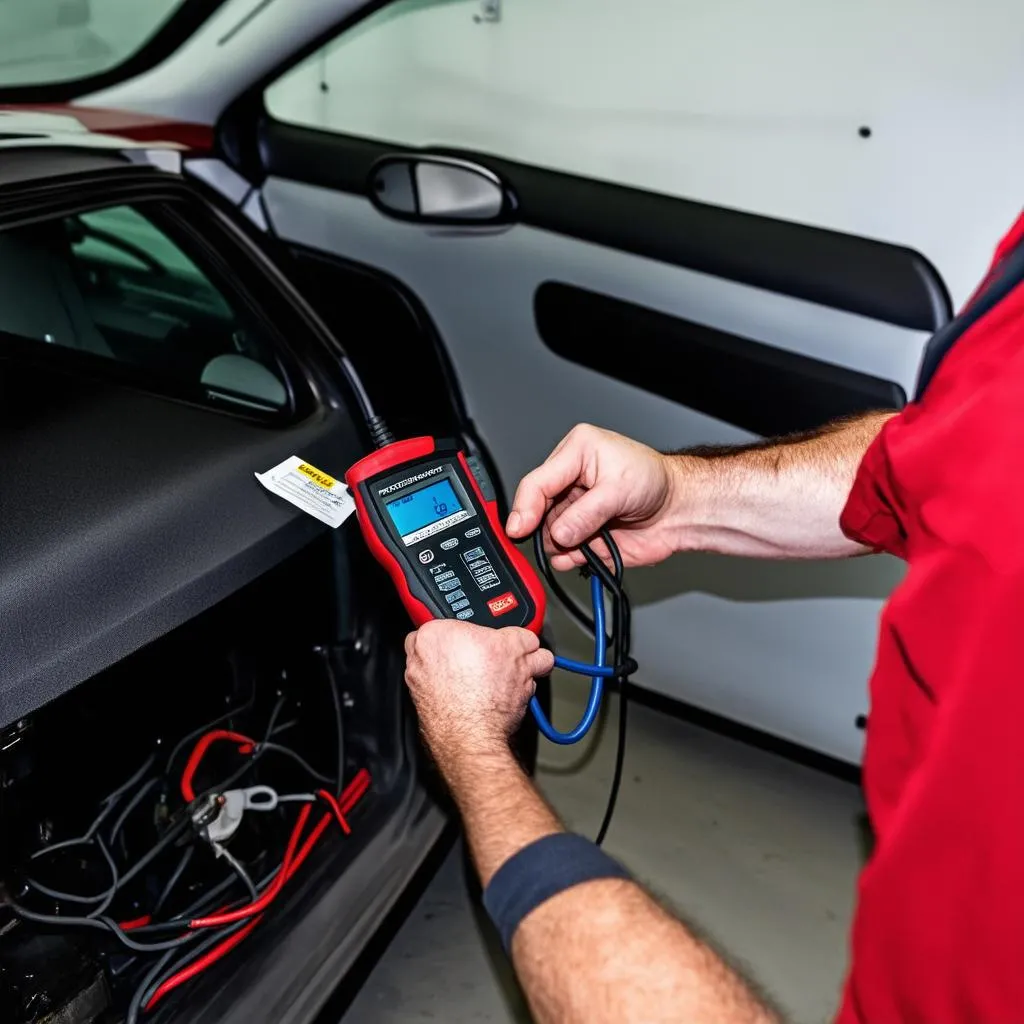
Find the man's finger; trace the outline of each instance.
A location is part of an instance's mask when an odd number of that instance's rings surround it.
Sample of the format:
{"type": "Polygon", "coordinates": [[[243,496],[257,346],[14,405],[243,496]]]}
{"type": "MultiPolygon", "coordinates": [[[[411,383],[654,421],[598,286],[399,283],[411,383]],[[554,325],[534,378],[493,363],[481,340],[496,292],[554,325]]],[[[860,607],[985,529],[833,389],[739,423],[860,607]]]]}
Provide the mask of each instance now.
{"type": "Polygon", "coordinates": [[[412,655],[415,642],[416,634],[415,632],[411,632],[406,635],[404,642],[404,647],[407,658],[412,655]]]}
{"type": "Polygon", "coordinates": [[[553,543],[563,549],[571,549],[586,541],[619,512],[622,504],[622,495],[612,486],[599,483],[570,504],[555,517],[549,517],[548,528],[553,543]]]}
{"type": "Polygon", "coordinates": [[[572,551],[560,553],[550,556],[549,563],[554,570],[561,572],[569,571],[583,565],[585,561],[583,554],[578,548],[572,551]]]}
{"type": "Polygon", "coordinates": [[[513,644],[519,653],[530,654],[538,649],[540,642],[536,634],[526,629],[519,627],[508,627],[502,630],[502,634],[513,644]]]}
{"type": "Polygon", "coordinates": [[[574,441],[559,448],[540,466],[522,479],[517,489],[507,526],[509,536],[518,539],[529,535],[539,526],[552,502],[578,480],[583,467],[583,450],[580,442],[574,441]]]}
{"type": "Polygon", "coordinates": [[[554,667],[554,654],[549,650],[541,648],[526,656],[526,662],[529,673],[531,677],[535,678],[549,675],[554,667]]]}

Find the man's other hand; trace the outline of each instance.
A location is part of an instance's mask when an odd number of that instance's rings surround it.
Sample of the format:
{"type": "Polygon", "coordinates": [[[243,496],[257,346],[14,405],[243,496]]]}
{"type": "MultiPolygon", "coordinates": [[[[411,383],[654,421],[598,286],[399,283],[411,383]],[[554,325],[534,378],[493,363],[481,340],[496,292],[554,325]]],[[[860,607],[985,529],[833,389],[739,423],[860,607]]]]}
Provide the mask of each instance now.
{"type": "MultiPolygon", "coordinates": [[[[593,539],[599,529],[607,524],[627,566],[656,564],[676,551],[668,521],[676,499],[675,472],[671,459],[648,447],[616,433],[585,424],[576,426],[560,443],[544,463],[522,479],[517,491],[506,528],[510,538],[523,538],[535,531],[546,515],[544,538],[554,569],[565,570],[585,562],[578,545],[593,539]]],[[[601,557],[608,556],[603,541],[594,542],[594,551],[601,557]]]]}
{"type": "Polygon", "coordinates": [[[407,657],[406,680],[419,715],[422,732],[442,771],[446,773],[460,757],[507,751],[509,739],[517,730],[536,687],[535,678],[550,673],[553,667],[553,653],[541,648],[537,636],[522,628],[493,629],[454,620],[439,620],[428,623],[407,637],[405,645],[407,657]]]}

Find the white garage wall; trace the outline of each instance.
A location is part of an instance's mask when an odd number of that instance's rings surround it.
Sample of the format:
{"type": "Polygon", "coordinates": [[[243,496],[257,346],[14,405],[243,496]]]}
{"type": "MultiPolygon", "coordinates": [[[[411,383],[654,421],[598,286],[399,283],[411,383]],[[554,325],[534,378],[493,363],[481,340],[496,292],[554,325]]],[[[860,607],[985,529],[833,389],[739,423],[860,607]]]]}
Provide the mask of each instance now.
{"type": "Polygon", "coordinates": [[[183,0],[34,0],[16,3],[0,3],[0,85],[32,85],[54,81],[65,81],[104,72],[124,61],[149,41],[180,6],[183,0]]]}
{"type": "Polygon", "coordinates": [[[674,194],[912,245],[937,263],[958,303],[967,297],[999,239],[1022,205],[1024,153],[1024,4],[1008,0],[774,0],[505,0],[500,23],[477,23],[477,0],[402,0],[350,31],[268,90],[269,109],[284,120],[407,144],[459,146],[674,194]]]}

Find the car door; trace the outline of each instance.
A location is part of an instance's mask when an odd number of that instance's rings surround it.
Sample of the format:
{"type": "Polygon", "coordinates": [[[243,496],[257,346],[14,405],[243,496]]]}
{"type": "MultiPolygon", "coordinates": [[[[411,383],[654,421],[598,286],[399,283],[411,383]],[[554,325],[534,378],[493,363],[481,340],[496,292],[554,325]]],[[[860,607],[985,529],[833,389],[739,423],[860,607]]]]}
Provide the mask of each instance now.
{"type": "MultiPolygon", "coordinates": [[[[628,4],[541,0],[399,0],[391,4],[335,5],[333,19],[317,4],[304,36],[262,10],[229,41],[250,63],[242,70],[207,61],[201,79],[176,86],[174,76],[215,50],[201,40],[153,72],[82,101],[218,123],[220,155],[191,165],[277,239],[329,289],[331,269],[359,267],[395,281],[437,332],[465,393],[467,405],[509,491],[577,421],[599,423],[662,449],[738,442],[809,429],[858,410],[900,407],[912,391],[924,343],[969,291],[992,244],[1020,204],[1010,173],[1021,144],[998,132],[989,102],[1002,91],[1020,26],[982,45],[978,19],[945,3],[941,20],[909,3],[811,11],[795,0],[770,7],[737,1],[703,8],[657,0],[628,4]],[[499,181],[509,200],[501,216],[484,225],[389,212],[374,193],[378,160],[408,153],[455,157],[499,181]],[[975,37],[986,61],[961,59],[975,37]],[[983,190],[975,164],[988,167],[983,190]]],[[[879,608],[901,573],[898,563],[878,558],[829,565],[758,563],[693,555],[630,576],[641,684],[659,693],[849,761],[857,761],[879,608]]],[[[375,367],[376,387],[413,386],[405,363],[363,325],[352,355],[375,367]]],[[[566,627],[558,641],[570,648],[577,640],[566,627]]]]}

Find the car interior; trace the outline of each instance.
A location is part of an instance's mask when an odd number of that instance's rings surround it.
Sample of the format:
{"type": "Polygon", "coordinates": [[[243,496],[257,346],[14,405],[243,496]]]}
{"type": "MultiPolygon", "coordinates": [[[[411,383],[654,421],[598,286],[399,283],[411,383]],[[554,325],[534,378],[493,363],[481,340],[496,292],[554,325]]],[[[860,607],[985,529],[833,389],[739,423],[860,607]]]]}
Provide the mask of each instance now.
{"type": "MultiPolygon", "coordinates": [[[[262,487],[257,477],[297,456],[336,484],[375,444],[361,389],[397,438],[453,439],[503,515],[511,489],[578,423],[595,423],[664,451],[754,443],[869,411],[905,408],[933,335],[946,329],[988,262],[990,241],[1019,210],[1019,140],[1002,125],[999,99],[1022,86],[1017,39],[961,3],[925,19],[916,5],[652,5],[434,0],[316,0],[302,7],[268,0],[0,0],[0,781],[0,1024],[337,1024],[323,1009],[343,991],[385,922],[454,833],[452,809],[422,748],[403,677],[409,614],[354,524],[331,530],[262,487]]],[[[902,577],[903,562],[886,556],[827,564],[686,555],[629,573],[630,621],[637,701],[848,778],[862,760],[880,610],[902,577]]],[[[566,599],[546,580],[559,654],[590,658],[585,583],[573,576],[566,599]]],[[[726,886],[731,914],[783,859],[772,845],[748,873],[756,887],[726,886]]],[[[528,723],[513,743],[528,771],[537,764],[538,731],[528,723]]],[[[621,781],[626,717],[619,703],[618,750],[603,834],[621,781]]],[[[774,777],[764,776],[759,809],[774,814],[774,777]]],[[[627,787],[656,777],[630,765],[627,787]]],[[[538,700],[550,711],[548,680],[538,680],[538,700]]]]}
{"type": "MultiPolygon", "coordinates": [[[[236,229],[221,229],[215,212],[182,184],[174,201],[118,202],[118,188],[168,190],[161,174],[131,170],[115,159],[86,202],[64,200],[28,225],[0,226],[3,291],[0,316],[0,423],[4,532],[0,555],[0,606],[6,638],[0,675],[0,877],[0,1020],[14,1024],[60,1021],[300,1021],[325,1000],[444,831],[449,820],[421,755],[402,678],[407,617],[355,532],[329,532],[261,489],[253,477],[296,452],[339,475],[364,445],[315,317],[236,229]],[[266,917],[247,940],[246,957],[224,959],[233,936],[219,928],[179,951],[181,922],[230,913],[269,892],[266,917]],[[192,203],[185,233],[174,203],[192,203]],[[188,1001],[169,997],[179,986],[189,989],[188,1001]]],[[[396,422],[459,421],[458,398],[424,353],[416,315],[387,281],[352,271],[351,302],[373,324],[419,344],[421,364],[441,384],[423,413],[410,403],[396,422]]],[[[537,737],[524,732],[520,754],[531,764],[537,737]]],[[[56,170],[55,160],[41,158],[36,172],[56,170]]]]}
{"type": "MultiPolygon", "coordinates": [[[[0,235],[0,260],[12,268],[0,285],[3,310],[0,330],[109,359],[185,384],[220,384],[240,401],[248,400],[280,408],[288,401],[272,346],[248,320],[235,312],[215,286],[156,223],[131,206],[95,210],[11,229],[0,235]]],[[[150,216],[159,217],[159,209],[152,209],[150,216]]]]}

